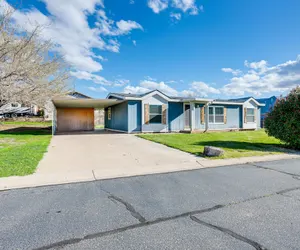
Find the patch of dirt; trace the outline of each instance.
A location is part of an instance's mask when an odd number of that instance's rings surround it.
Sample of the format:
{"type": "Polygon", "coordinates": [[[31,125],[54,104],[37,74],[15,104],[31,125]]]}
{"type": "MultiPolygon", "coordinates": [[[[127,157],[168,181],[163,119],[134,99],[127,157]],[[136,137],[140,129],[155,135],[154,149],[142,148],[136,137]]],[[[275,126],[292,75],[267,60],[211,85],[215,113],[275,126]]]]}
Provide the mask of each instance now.
{"type": "MultiPolygon", "coordinates": [[[[13,138],[3,138],[1,139],[0,140],[0,144],[11,145],[21,145],[25,143],[24,141],[17,141],[13,138]]],[[[4,148],[4,146],[2,145],[0,145],[0,148],[4,148]]]]}

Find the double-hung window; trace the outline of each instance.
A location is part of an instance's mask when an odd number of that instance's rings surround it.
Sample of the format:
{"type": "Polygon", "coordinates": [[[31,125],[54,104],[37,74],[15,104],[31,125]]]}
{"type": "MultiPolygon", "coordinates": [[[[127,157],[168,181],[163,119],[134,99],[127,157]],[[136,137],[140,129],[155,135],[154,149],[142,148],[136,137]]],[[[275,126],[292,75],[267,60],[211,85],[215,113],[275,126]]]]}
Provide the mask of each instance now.
{"type": "Polygon", "coordinates": [[[224,123],[224,107],[209,107],[209,123],[222,123],[220,124],[224,123]]]}
{"type": "Polygon", "coordinates": [[[255,122],[255,112],[254,108],[247,108],[247,114],[246,119],[247,123],[251,123],[255,122]]]}
{"type": "Polygon", "coordinates": [[[162,122],[162,105],[149,105],[149,119],[150,117],[149,122],[151,124],[161,124],[162,122]]]}

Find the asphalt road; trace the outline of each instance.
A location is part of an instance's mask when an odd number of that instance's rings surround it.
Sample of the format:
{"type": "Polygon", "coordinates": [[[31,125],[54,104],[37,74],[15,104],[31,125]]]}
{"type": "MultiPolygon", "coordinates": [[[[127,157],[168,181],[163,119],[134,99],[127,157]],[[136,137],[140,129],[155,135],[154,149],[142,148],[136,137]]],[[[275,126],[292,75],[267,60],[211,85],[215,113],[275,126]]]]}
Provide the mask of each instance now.
{"type": "Polygon", "coordinates": [[[93,182],[5,191],[0,192],[0,249],[138,249],[281,249],[300,249],[300,159],[213,168],[166,174],[161,174],[93,182]]]}

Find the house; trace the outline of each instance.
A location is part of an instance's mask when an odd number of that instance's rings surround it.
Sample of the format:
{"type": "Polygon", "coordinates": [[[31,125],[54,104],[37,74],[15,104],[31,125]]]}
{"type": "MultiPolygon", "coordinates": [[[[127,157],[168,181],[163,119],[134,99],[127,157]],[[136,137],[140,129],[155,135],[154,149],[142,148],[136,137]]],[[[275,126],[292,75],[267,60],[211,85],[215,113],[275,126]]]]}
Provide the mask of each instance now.
{"type": "Polygon", "coordinates": [[[59,98],[52,100],[55,108],[54,132],[60,132],[84,130],[94,130],[94,118],[93,113],[95,108],[104,108],[105,112],[105,129],[115,131],[128,133],[163,132],[192,132],[212,130],[255,130],[260,128],[260,116],[262,104],[252,97],[242,101],[238,100],[217,100],[201,98],[179,97],[171,97],[158,90],[154,90],[143,94],[110,93],[106,99],[81,99],[59,98]]]}
{"type": "Polygon", "coordinates": [[[260,128],[260,110],[263,105],[253,98],[242,101],[217,100],[200,98],[171,97],[157,90],[139,95],[134,94],[110,93],[107,98],[110,99],[112,98],[124,101],[122,103],[106,108],[105,117],[105,128],[108,129],[122,131],[130,133],[135,132],[169,132],[192,131],[217,130],[248,129],[256,129],[260,128]]]}

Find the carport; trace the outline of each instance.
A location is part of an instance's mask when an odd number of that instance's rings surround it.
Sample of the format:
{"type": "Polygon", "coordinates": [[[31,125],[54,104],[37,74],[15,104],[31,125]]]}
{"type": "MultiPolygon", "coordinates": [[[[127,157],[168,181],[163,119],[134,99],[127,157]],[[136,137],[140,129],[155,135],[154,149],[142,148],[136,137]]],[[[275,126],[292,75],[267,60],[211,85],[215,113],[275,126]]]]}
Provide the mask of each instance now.
{"type": "Polygon", "coordinates": [[[54,106],[53,111],[53,119],[52,134],[59,132],[90,131],[94,131],[94,109],[103,109],[107,107],[115,105],[119,103],[123,102],[123,100],[111,99],[86,99],[56,98],[52,100],[54,106]]]}

